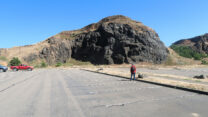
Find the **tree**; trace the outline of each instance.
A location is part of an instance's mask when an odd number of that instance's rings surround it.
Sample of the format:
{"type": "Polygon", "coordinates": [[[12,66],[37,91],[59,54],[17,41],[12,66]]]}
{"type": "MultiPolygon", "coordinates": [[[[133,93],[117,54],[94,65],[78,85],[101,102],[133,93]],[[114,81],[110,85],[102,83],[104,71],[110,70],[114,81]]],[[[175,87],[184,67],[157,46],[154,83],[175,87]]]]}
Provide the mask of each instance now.
{"type": "Polygon", "coordinates": [[[13,57],[15,58],[11,58],[13,59],[9,62],[11,66],[17,66],[21,64],[21,62],[17,57],[13,57]]]}

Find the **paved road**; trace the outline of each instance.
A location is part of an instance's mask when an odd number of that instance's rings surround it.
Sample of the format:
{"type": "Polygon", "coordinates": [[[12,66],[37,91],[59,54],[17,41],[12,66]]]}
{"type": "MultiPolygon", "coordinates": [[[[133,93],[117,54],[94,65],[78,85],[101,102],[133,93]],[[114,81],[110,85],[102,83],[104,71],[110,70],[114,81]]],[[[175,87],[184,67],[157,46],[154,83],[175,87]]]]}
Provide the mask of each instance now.
{"type": "Polygon", "coordinates": [[[208,96],[201,95],[183,91],[139,82],[129,81],[125,79],[103,75],[75,69],[65,70],[57,69],[45,70],[37,70],[30,72],[14,72],[0,73],[0,117],[207,117],[208,113],[207,109],[208,103],[208,96]]]}

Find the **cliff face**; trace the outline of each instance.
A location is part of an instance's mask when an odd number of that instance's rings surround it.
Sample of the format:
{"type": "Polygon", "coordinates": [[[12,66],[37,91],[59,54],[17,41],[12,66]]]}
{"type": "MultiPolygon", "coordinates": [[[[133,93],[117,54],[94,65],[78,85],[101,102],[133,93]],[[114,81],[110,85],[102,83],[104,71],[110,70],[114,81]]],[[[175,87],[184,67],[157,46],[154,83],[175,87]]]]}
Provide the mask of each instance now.
{"type": "Polygon", "coordinates": [[[153,32],[149,30],[141,29],[142,33],[137,30],[133,29],[130,25],[126,24],[114,23],[105,23],[101,25],[100,25],[97,30],[84,34],[79,38],[75,40],[74,45],[72,49],[72,57],[80,60],[89,61],[96,64],[113,64],[113,63],[117,64],[135,62],[144,61],[149,62],[160,63],[164,60],[166,59],[167,53],[166,47],[163,44],[159,39],[159,38],[156,33],[153,32]]]}
{"type": "Polygon", "coordinates": [[[187,39],[180,40],[172,44],[174,45],[187,46],[194,50],[195,51],[199,52],[200,53],[204,53],[208,54],[208,33],[203,35],[202,35],[187,39]]]}
{"type": "Polygon", "coordinates": [[[156,32],[150,28],[144,25],[140,22],[134,21],[127,17],[120,15],[116,15],[118,16],[114,16],[108,17],[103,19],[97,23],[91,24],[79,30],[69,31],[65,31],[58,34],[49,38],[43,42],[41,42],[41,46],[42,47],[38,48],[38,44],[33,48],[37,48],[35,52],[31,52],[30,54],[25,55],[22,57],[25,61],[30,62],[39,59],[43,60],[44,59],[47,63],[52,64],[58,62],[66,62],[70,57],[80,60],[85,61],[89,61],[94,64],[118,64],[136,62],[147,62],[160,63],[166,59],[168,54],[168,50],[160,40],[156,32]]]}

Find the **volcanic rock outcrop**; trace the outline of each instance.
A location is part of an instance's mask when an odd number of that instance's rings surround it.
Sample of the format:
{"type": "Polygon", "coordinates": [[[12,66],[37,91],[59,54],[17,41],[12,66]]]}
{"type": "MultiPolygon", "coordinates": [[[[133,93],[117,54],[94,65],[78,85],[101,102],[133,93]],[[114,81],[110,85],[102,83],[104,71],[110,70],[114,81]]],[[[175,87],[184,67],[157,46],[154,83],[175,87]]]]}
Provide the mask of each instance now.
{"type": "Polygon", "coordinates": [[[79,30],[69,31],[65,31],[51,37],[44,41],[40,43],[41,46],[36,45],[31,47],[36,49],[36,51],[32,52],[26,56],[26,54],[22,55],[25,61],[30,62],[38,59],[41,60],[45,60],[49,64],[53,64],[59,62],[66,62],[69,58],[73,58],[77,60],[88,61],[94,64],[117,64],[137,62],[144,62],[161,63],[166,60],[169,52],[162,42],[161,42],[157,33],[152,29],[144,25],[140,22],[134,21],[127,17],[120,15],[112,16],[103,19],[97,23],[91,24],[79,30]]]}

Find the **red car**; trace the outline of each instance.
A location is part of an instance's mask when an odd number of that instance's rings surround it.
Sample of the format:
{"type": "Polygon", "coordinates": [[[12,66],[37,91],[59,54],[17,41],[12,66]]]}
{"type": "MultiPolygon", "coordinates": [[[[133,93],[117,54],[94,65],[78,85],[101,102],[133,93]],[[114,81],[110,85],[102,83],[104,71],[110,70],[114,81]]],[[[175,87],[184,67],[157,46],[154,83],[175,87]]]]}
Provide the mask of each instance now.
{"type": "Polygon", "coordinates": [[[32,71],[33,69],[33,67],[32,66],[28,66],[24,64],[20,64],[19,66],[12,66],[10,67],[13,71],[24,70],[32,71]]]}

